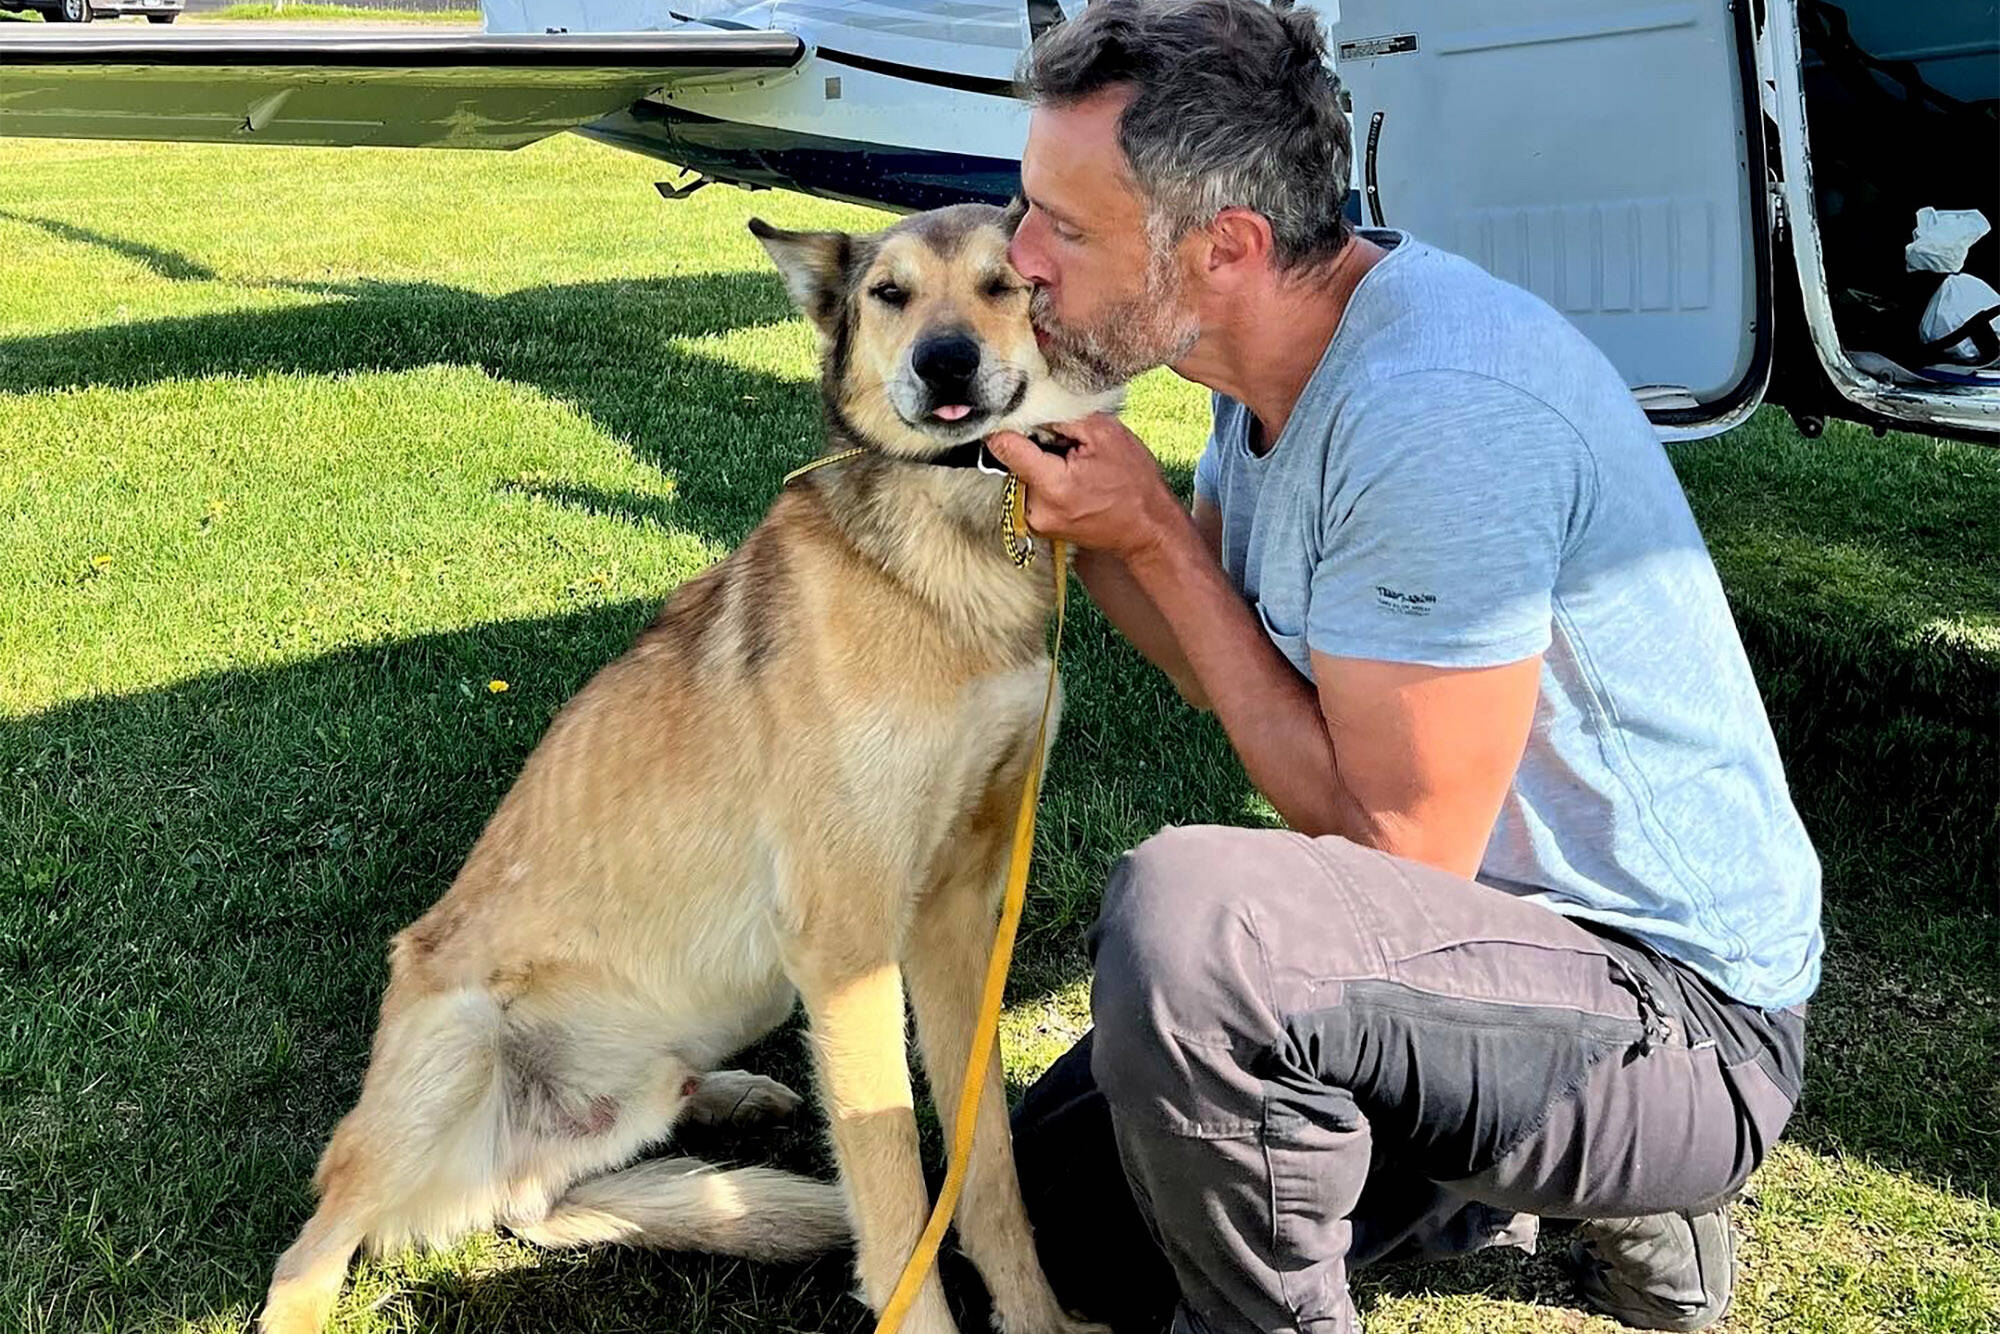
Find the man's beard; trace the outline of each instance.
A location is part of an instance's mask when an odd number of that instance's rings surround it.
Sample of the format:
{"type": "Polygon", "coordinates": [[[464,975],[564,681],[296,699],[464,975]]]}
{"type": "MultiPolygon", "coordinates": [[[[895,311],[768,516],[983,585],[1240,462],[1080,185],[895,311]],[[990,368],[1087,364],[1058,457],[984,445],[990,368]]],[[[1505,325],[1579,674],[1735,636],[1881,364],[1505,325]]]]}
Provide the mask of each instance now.
{"type": "Polygon", "coordinates": [[[1199,339],[1199,326],[1192,316],[1179,310],[1179,292],[1169,260],[1150,263],[1143,294],[1112,302],[1089,326],[1058,323],[1051,312],[1047,288],[1036,288],[1031,299],[1031,319],[1047,339],[1042,351],[1054,377],[1080,392],[1099,392],[1120,386],[1146,371],[1175,362],[1187,354],[1199,339]]]}

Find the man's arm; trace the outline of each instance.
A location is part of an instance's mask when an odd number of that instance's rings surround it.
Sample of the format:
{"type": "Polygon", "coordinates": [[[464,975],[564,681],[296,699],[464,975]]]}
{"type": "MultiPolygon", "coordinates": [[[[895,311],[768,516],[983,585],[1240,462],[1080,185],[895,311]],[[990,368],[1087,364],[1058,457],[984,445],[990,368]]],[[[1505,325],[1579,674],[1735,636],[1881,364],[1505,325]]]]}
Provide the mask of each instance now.
{"type": "Polygon", "coordinates": [[[1185,510],[1166,488],[1149,451],[1116,420],[1102,418],[1065,430],[1080,442],[1064,459],[1048,456],[1023,439],[996,436],[994,450],[1027,481],[1029,526],[1115,558],[1135,595],[1151,605],[1254,783],[1291,827],[1307,834],[1340,834],[1362,843],[1468,875],[1475,872],[1524,747],[1539,686],[1539,654],[1494,667],[1451,669],[1314,654],[1317,689],[1272,643],[1185,510]]]}
{"type": "MultiPolygon", "coordinates": [[[[1140,588],[1121,558],[1103,550],[1081,549],[1075,553],[1075,569],[1093,601],[1120,632],[1174,683],[1185,702],[1203,711],[1211,707],[1172,630],[1152,600],[1140,588]]],[[[1221,512],[1203,497],[1196,498],[1191,519],[1206,551],[1219,562],[1221,535],[1221,512]]]]}
{"type": "Polygon", "coordinates": [[[1526,741],[1539,688],[1540,655],[1494,668],[1449,669],[1313,654],[1317,689],[1275,648],[1251,611],[1189,525],[1185,531],[1129,559],[1128,574],[1185,648],[1186,662],[1254,783],[1291,827],[1309,835],[1332,834],[1468,876],[1475,874],[1526,741]]]}

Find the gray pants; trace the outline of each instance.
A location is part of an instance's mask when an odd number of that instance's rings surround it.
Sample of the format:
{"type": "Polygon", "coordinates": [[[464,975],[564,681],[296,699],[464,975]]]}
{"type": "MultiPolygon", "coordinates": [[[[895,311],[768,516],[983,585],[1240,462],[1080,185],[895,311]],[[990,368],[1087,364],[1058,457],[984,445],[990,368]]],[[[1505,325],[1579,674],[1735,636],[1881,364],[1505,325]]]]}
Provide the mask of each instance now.
{"type": "Polygon", "coordinates": [[[1346,1282],[1349,1266],[1510,1243],[1532,1247],[1538,1218],[1603,1218],[1710,1209],[1732,1197],[1781,1132],[1797,1098],[1805,1013],[1741,1006],[1658,954],[1489,887],[1348,843],[1279,831],[1205,827],[1167,830],[1120,859],[1092,934],[1094,1032],[1029,1091],[1015,1117],[1018,1162],[1045,1263],[1065,1301],[1125,1329],[1164,1292],[1179,1294],[1172,1327],[1201,1334],[1347,1334],[1355,1325],[1346,1282]]]}

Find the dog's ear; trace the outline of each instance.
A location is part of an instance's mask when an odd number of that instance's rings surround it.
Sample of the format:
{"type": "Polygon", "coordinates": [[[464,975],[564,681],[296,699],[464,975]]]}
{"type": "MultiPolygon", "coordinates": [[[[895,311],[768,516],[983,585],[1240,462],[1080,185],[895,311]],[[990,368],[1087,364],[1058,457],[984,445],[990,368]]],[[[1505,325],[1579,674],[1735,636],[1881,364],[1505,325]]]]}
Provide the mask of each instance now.
{"type": "Polygon", "coordinates": [[[1005,208],[1000,224],[1004,233],[1011,239],[1024,219],[1028,208],[1025,198],[1017,193],[1005,208]]]}
{"type": "Polygon", "coordinates": [[[853,237],[843,232],[796,232],[776,228],[753,216],[747,226],[774,261],[795,304],[822,331],[832,331],[849,286],[856,248],[853,237]]]}

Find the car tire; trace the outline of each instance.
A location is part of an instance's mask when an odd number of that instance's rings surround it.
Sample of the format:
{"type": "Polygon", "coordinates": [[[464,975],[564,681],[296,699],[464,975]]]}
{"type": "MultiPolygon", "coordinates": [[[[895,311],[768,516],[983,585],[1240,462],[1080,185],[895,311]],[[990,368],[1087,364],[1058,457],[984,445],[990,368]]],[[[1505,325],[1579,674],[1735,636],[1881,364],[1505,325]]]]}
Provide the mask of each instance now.
{"type": "Polygon", "coordinates": [[[45,12],[45,18],[53,22],[87,23],[92,21],[94,17],[89,0],[59,0],[54,8],[45,12]]]}
{"type": "Polygon", "coordinates": [[[178,17],[177,13],[165,13],[161,14],[147,14],[147,19],[150,23],[159,24],[171,24],[178,17]]]}

